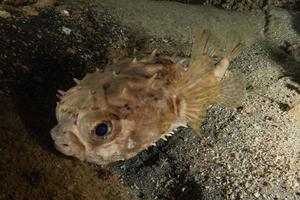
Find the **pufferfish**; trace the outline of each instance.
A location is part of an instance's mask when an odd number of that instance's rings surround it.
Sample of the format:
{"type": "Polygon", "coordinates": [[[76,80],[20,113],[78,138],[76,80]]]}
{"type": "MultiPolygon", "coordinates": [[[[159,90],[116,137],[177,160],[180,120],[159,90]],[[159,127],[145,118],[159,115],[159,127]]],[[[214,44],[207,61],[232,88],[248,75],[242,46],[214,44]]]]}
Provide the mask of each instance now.
{"type": "Polygon", "coordinates": [[[193,46],[192,53],[188,67],[184,67],[184,60],[175,61],[173,57],[159,56],[155,51],[150,55],[139,60],[135,59],[126,59],[105,67],[104,71],[98,71],[87,75],[81,80],[74,79],[77,85],[65,92],[59,91],[61,96],[56,108],[56,116],[58,123],[50,132],[55,144],[56,149],[66,155],[75,157],[81,160],[95,163],[101,165],[106,165],[115,161],[129,159],[158,141],[172,135],[179,126],[190,126],[198,130],[208,106],[220,99],[222,80],[231,60],[240,49],[238,45],[228,53],[215,65],[213,60],[214,50],[212,43],[212,35],[207,31],[203,31],[196,39],[193,46]]]}

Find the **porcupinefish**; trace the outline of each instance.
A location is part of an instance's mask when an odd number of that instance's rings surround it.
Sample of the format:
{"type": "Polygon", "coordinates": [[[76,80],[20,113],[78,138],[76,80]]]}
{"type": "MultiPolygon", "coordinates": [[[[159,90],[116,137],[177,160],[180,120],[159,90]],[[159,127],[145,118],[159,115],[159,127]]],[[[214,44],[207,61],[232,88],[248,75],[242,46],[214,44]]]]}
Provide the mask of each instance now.
{"type": "Polygon", "coordinates": [[[58,123],[51,131],[51,135],[55,143],[55,147],[65,155],[77,157],[78,159],[103,165],[120,160],[129,159],[158,141],[172,135],[176,128],[189,125],[197,130],[208,106],[216,101],[220,93],[222,79],[229,65],[230,57],[236,53],[238,48],[233,48],[229,56],[225,56],[215,65],[212,58],[214,51],[210,42],[211,34],[207,31],[203,31],[197,38],[194,43],[188,68],[183,67],[184,63],[182,60],[176,61],[170,57],[157,55],[156,51],[140,60],[134,59],[126,59],[108,66],[103,70],[86,75],[82,80],[74,80],[78,84],[65,92],[59,91],[61,96],[56,108],[56,116],[58,123]]]}

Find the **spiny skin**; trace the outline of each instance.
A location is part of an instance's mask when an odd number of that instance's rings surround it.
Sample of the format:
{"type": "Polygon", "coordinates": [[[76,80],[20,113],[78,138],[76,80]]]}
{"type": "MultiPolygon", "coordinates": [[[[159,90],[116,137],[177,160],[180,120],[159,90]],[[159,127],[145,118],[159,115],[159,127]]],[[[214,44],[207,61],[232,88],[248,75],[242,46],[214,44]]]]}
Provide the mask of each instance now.
{"type": "Polygon", "coordinates": [[[198,127],[208,105],[214,102],[219,93],[220,80],[229,65],[225,57],[216,68],[206,50],[207,46],[208,34],[203,32],[200,41],[206,41],[199,44],[200,54],[193,58],[186,73],[181,66],[182,62],[173,62],[172,59],[157,56],[155,52],[139,61],[135,59],[126,59],[105,68],[104,72],[96,72],[88,75],[81,81],[76,80],[77,85],[66,92],[60,91],[61,99],[56,108],[56,116],[58,123],[50,132],[57,149],[66,155],[73,156],[83,160],[103,165],[122,159],[129,159],[156,142],[161,138],[165,139],[173,129],[188,124],[195,128],[198,127]],[[102,123],[107,125],[108,129],[106,134],[100,136],[96,134],[96,126],[102,123]]]}

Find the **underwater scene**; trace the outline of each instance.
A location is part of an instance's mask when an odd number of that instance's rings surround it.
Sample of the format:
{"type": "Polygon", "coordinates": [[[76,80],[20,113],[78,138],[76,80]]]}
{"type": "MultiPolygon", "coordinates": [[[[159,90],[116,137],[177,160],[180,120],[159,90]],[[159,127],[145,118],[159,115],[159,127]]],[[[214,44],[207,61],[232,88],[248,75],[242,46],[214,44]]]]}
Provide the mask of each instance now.
{"type": "Polygon", "coordinates": [[[261,200],[300,200],[300,1],[296,0],[0,0],[0,200],[224,200],[228,199],[261,200]]]}

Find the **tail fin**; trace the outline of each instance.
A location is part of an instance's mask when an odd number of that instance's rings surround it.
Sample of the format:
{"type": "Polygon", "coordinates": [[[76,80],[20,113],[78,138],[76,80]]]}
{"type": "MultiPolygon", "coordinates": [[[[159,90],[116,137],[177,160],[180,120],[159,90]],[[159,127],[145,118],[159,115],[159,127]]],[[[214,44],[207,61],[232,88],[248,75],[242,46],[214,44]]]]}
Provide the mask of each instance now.
{"type": "Polygon", "coordinates": [[[208,31],[202,31],[196,39],[193,45],[191,61],[187,71],[178,79],[172,82],[176,90],[178,96],[184,99],[184,102],[182,106],[183,113],[182,114],[187,120],[188,124],[194,128],[198,132],[201,122],[205,115],[207,107],[212,104],[217,102],[226,105],[234,106],[239,103],[243,98],[244,79],[241,79],[240,76],[228,75],[224,77],[226,71],[229,65],[230,60],[234,59],[238,55],[243,45],[239,43],[232,48],[226,49],[223,59],[215,66],[213,60],[213,56],[220,50],[218,46],[218,40],[208,31]]]}
{"type": "MultiPolygon", "coordinates": [[[[225,50],[224,58],[216,65],[216,69],[214,70],[218,73],[217,76],[222,78],[220,78],[221,83],[220,84],[220,92],[217,99],[217,103],[222,105],[226,107],[236,107],[241,106],[242,103],[245,97],[246,85],[245,77],[244,76],[241,72],[235,71],[230,71],[226,70],[227,68],[223,66],[225,61],[225,65],[226,63],[228,68],[229,64],[230,60],[231,61],[238,56],[241,50],[244,46],[242,43],[238,43],[236,41],[233,47],[228,47],[225,50]]],[[[227,43],[227,47],[230,44],[228,43],[227,43]]]]}
{"type": "Polygon", "coordinates": [[[220,92],[216,101],[216,103],[217,103],[226,107],[237,107],[241,106],[243,101],[244,101],[246,92],[246,83],[244,75],[240,72],[234,71],[228,71],[225,75],[223,79],[221,81],[220,92]]]}

